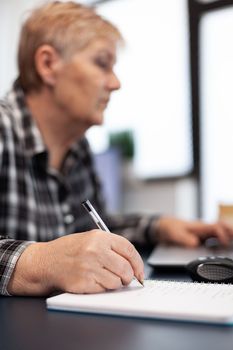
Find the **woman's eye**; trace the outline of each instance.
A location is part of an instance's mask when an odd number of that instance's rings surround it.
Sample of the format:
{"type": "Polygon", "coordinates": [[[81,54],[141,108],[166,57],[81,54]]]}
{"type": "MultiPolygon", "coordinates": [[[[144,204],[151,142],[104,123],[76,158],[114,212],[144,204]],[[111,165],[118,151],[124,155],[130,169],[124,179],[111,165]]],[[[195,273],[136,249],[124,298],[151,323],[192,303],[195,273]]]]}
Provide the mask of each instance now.
{"type": "Polygon", "coordinates": [[[111,69],[110,68],[110,66],[108,62],[102,59],[98,59],[97,58],[96,63],[99,67],[104,69],[105,70],[111,69]]]}

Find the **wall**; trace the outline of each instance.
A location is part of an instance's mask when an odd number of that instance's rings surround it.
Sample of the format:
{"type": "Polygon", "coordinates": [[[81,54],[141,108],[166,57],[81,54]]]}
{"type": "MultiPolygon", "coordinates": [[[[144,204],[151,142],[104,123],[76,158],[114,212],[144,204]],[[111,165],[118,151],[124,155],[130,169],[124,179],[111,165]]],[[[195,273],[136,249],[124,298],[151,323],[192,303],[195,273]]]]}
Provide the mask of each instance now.
{"type": "Polygon", "coordinates": [[[1,16],[0,27],[0,34],[1,32],[0,42],[0,97],[2,97],[10,87],[17,74],[16,63],[16,59],[17,45],[20,27],[27,9],[28,10],[35,4],[39,1],[27,0],[0,0],[0,12],[1,16]]]}

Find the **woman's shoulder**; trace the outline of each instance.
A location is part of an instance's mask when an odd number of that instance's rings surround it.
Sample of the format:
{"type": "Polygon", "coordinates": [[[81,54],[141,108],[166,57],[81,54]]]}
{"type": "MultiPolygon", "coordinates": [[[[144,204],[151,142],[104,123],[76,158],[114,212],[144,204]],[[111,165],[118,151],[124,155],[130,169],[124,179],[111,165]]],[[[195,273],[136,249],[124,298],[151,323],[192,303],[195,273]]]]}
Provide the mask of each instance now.
{"type": "Polygon", "coordinates": [[[1,99],[0,102],[0,132],[2,133],[4,129],[7,129],[12,127],[12,119],[11,117],[12,113],[12,109],[10,105],[7,100],[3,99],[1,99]]]}
{"type": "Polygon", "coordinates": [[[0,100],[0,158],[2,158],[4,152],[11,152],[13,143],[15,142],[15,137],[14,124],[12,118],[12,109],[9,103],[5,100],[0,100]]]}

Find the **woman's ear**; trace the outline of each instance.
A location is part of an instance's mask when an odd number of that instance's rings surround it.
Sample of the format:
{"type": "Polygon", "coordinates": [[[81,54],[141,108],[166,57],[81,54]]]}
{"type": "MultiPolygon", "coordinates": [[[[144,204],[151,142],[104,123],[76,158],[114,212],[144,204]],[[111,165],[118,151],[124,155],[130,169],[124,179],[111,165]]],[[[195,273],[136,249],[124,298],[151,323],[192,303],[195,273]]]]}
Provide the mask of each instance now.
{"type": "Polygon", "coordinates": [[[49,45],[41,45],[37,50],[35,54],[35,64],[37,72],[39,75],[44,84],[51,87],[55,85],[56,79],[56,71],[58,66],[61,61],[61,57],[53,47],[49,45]]]}

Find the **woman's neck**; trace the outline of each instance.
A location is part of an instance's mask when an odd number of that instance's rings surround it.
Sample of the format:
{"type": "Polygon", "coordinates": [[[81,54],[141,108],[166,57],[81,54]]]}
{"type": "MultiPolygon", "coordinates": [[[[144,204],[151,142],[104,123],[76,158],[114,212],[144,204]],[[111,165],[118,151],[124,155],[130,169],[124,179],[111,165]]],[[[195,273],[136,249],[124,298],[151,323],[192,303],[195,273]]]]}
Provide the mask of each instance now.
{"type": "Polygon", "coordinates": [[[66,154],[71,145],[76,141],[84,136],[86,129],[77,124],[79,123],[75,118],[72,123],[72,119],[67,116],[65,111],[63,111],[54,103],[50,92],[46,90],[42,90],[41,92],[37,92],[31,93],[26,96],[26,102],[33,118],[37,123],[43,139],[49,151],[50,166],[58,170],[59,170],[66,154]]]}

